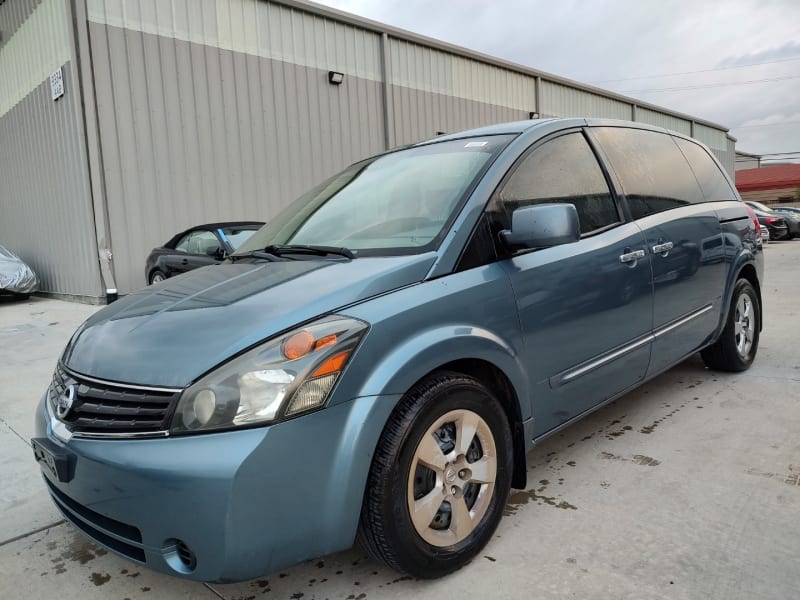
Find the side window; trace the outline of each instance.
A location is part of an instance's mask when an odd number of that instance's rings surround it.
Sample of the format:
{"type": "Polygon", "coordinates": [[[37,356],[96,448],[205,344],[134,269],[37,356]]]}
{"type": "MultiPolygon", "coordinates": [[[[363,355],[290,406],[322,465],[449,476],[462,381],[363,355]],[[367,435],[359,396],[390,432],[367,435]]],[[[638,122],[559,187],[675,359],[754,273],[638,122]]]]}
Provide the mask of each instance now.
{"type": "Polygon", "coordinates": [[[220,247],[219,241],[215,234],[206,230],[200,230],[194,232],[188,244],[188,252],[194,254],[205,255],[209,246],[220,247]]]}
{"type": "Polygon", "coordinates": [[[177,244],[176,243],[175,249],[182,252],[189,252],[188,248],[191,239],[195,232],[189,232],[181,238],[177,244]]]}
{"type": "Polygon", "coordinates": [[[517,208],[534,204],[553,203],[569,203],[575,206],[579,217],[581,233],[586,234],[620,221],[616,205],[597,161],[582,133],[570,133],[549,141],[529,154],[516,169],[499,194],[499,205],[506,223],[510,223],[511,213],[517,208]]]}
{"type": "Polygon", "coordinates": [[[728,181],[706,150],[694,142],[681,138],[673,138],[686,158],[704,194],[706,201],[716,201],[735,200],[735,195],[728,181]]]}
{"type": "Polygon", "coordinates": [[[686,205],[703,202],[705,198],[689,165],[671,136],[655,131],[614,127],[599,127],[592,130],[619,179],[628,204],[634,218],[638,218],[686,205]]]}

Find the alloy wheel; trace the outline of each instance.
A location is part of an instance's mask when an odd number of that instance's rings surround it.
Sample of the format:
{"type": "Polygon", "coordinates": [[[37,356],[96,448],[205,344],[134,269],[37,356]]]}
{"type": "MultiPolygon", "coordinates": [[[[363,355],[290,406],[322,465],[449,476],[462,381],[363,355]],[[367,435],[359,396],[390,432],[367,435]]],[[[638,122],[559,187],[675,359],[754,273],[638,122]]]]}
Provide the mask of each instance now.
{"type": "Polygon", "coordinates": [[[492,499],[497,475],[497,453],[495,441],[488,425],[477,413],[461,409],[451,411],[437,419],[424,434],[415,451],[408,479],[408,508],[414,528],[422,539],[433,546],[442,547],[452,546],[466,539],[482,520],[486,514],[492,499]]]}

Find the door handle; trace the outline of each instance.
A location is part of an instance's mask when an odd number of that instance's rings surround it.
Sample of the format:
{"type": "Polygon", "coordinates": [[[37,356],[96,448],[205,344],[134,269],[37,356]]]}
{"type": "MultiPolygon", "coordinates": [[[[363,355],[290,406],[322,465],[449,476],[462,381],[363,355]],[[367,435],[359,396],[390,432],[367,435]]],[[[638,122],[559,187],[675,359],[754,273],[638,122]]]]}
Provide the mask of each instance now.
{"type": "Polygon", "coordinates": [[[183,265],[187,265],[188,263],[188,259],[185,259],[185,258],[181,260],[181,264],[183,265]]]}
{"type": "Polygon", "coordinates": [[[673,242],[665,242],[657,244],[652,247],[652,252],[655,254],[664,254],[673,248],[673,242]]]}
{"type": "Polygon", "coordinates": [[[619,256],[620,263],[627,263],[636,261],[639,259],[644,258],[646,254],[644,250],[640,249],[635,251],[627,252],[619,256]]]}

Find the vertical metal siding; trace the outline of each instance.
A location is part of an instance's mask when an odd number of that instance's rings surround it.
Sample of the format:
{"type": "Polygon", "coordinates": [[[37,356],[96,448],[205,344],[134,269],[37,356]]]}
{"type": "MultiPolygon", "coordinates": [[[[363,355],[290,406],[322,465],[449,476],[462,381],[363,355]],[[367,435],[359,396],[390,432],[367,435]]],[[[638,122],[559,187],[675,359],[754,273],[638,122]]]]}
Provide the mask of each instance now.
{"type": "Polygon", "coordinates": [[[735,182],[735,175],[737,163],[736,162],[735,139],[728,136],[726,136],[726,148],[724,151],[718,150],[712,150],[724,168],[731,178],[731,180],[735,182]]]}
{"type": "Polygon", "coordinates": [[[693,137],[704,143],[714,154],[731,177],[735,179],[735,146],[731,152],[729,144],[735,145],[728,137],[725,132],[707,126],[699,123],[695,123],[693,137]]]}
{"type": "Polygon", "coordinates": [[[390,118],[391,136],[397,146],[432,138],[439,132],[452,132],[500,122],[526,119],[535,108],[534,78],[405,41],[389,38],[387,45],[391,102],[394,110],[390,118]]]}
{"type": "Polygon", "coordinates": [[[637,107],[636,116],[637,121],[661,127],[687,135],[691,135],[691,121],[643,107],[637,107]]]}
{"type": "Polygon", "coordinates": [[[144,261],[151,248],[164,242],[178,230],[203,222],[244,219],[267,220],[309,187],[352,162],[384,150],[382,85],[380,81],[380,36],[267,3],[241,0],[219,3],[180,1],[102,2],[90,0],[89,27],[103,162],[117,285],[123,294],[144,285],[144,261]],[[327,70],[345,72],[345,82],[338,87],[327,83],[327,70]]]}
{"type": "Polygon", "coordinates": [[[535,78],[519,73],[403,40],[389,38],[388,50],[390,58],[390,83],[397,86],[469,100],[480,103],[529,112],[537,110],[534,104],[535,78]]]}
{"type": "Polygon", "coordinates": [[[102,296],[97,250],[85,164],[79,141],[79,126],[75,104],[76,96],[70,85],[72,64],[64,64],[65,96],[56,102],[52,102],[49,80],[40,84],[0,119],[0,240],[32,266],[40,278],[40,290],[89,298],[102,296]]]}
{"type": "Polygon", "coordinates": [[[728,146],[728,139],[726,133],[723,131],[716,129],[697,123],[695,123],[693,137],[704,143],[713,150],[727,152],[728,146]]]}
{"type": "Polygon", "coordinates": [[[631,104],[542,79],[540,93],[541,105],[539,112],[542,116],[565,117],[573,116],[588,117],[603,117],[630,120],[631,116],[631,104]]]}
{"type": "Polygon", "coordinates": [[[17,28],[15,33],[0,50],[0,118],[25,97],[53,72],[70,59],[68,35],[67,9],[64,0],[43,0],[39,6],[29,14],[27,20],[17,28]]]}
{"type": "Polygon", "coordinates": [[[0,31],[2,34],[0,41],[0,50],[11,39],[18,29],[28,18],[41,2],[41,0],[12,0],[0,5],[0,31]]]}
{"type": "Polygon", "coordinates": [[[323,70],[334,70],[358,77],[377,81],[381,80],[380,35],[285,6],[257,0],[87,0],[89,21],[93,22],[261,57],[323,70]]]}

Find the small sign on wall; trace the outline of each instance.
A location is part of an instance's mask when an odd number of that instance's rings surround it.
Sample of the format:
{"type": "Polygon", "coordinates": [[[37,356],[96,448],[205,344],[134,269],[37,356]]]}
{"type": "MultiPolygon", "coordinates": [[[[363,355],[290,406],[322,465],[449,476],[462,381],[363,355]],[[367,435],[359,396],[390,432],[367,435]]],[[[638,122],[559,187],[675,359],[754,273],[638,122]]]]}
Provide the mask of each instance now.
{"type": "Polygon", "coordinates": [[[64,86],[62,69],[61,67],[50,75],[50,80],[52,100],[55,101],[62,97],[64,94],[64,86]]]}

